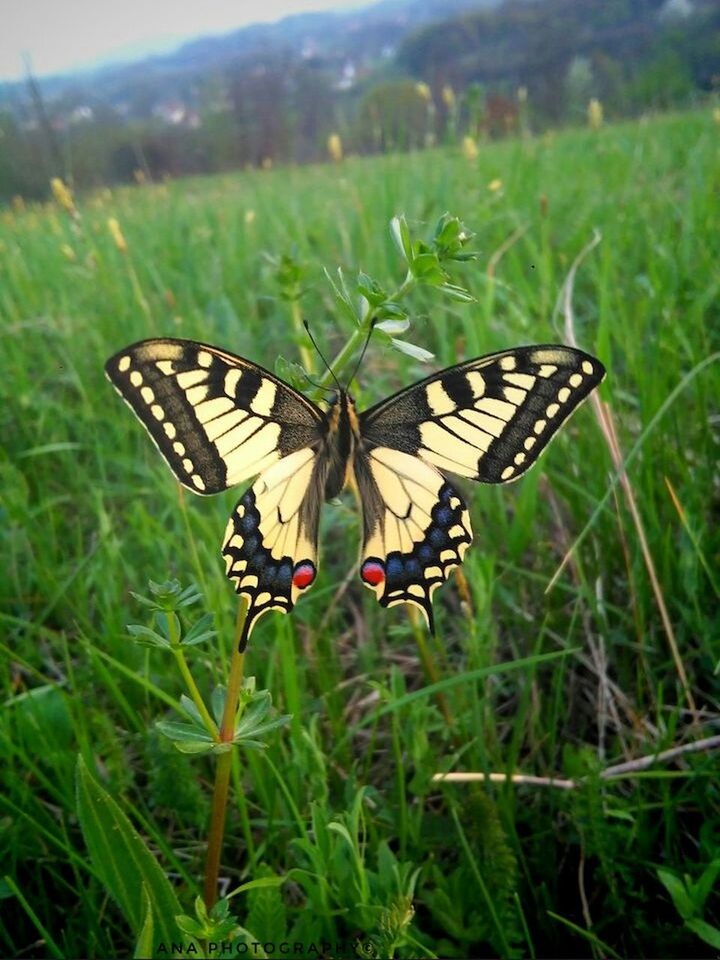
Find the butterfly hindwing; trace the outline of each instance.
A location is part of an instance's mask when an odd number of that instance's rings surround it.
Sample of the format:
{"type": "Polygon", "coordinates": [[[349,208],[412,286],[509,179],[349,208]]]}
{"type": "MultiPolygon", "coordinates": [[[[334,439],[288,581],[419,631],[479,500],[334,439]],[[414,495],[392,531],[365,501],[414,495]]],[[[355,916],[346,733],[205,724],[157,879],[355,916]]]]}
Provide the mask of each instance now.
{"type": "Polygon", "coordinates": [[[217,493],[260,473],[293,451],[317,444],[322,414],[311,402],[258,365],[206,344],[186,340],[158,339],[139,342],[117,353],[105,364],[108,378],[137,415],[179,481],[197,494],[217,493]]]}
{"type": "Polygon", "coordinates": [[[273,609],[286,613],[290,612],[299,594],[313,583],[317,573],[318,555],[317,542],[321,495],[327,470],[326,458],[308,448],[304,448],[289,455],[264,472],[245,493],[236,506],[227,526],[223,548],[227,576],[235,585],[236,591],[248,601],[248,607],[240,648],[244,649],[256,620],[266,612],[273,609]]]}
{"type": "Polygon", "coordinates": [[[517,479],[532,465],[561,425],[579,404],[602,381],[605,371],[598,360],[574,348],[554,345],[523,347],[487,356],[448,368],[400,392],[360,415],[361,435],[373,444],[387,444],[414,455],[443,471],[490,483],[508,482],[517,479]]]}
{"type": "Polygon", "coordinates": [[[364,584],[374,590],[381,606],[410,603],[421,609],[431,630],[433,629],[432,594],[461,562],[465,551],[473,539],[468,512],[458,492],[434,467],[407,453],[388,447],[371,447],[367,444],[355,459],[355,476],[362,506],[364,532],[360,572],[364,584]]]}

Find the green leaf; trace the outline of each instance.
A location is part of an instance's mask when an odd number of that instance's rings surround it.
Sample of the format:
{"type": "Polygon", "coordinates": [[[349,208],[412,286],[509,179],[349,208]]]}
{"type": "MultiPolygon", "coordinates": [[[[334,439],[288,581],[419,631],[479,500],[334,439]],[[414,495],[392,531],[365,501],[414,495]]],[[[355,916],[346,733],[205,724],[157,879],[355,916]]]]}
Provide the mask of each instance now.
{"type": "Polygon", "coordinates": [[[684,920],[690,919],[697,911],[689,896],[683,881],[674,874],[667,870],[659,867],[656,871],[658,878],[665,887],[671,897],[676,910],[684,920]]]}
{"type": "Polygon", "coordinates": [[[263,876],[247,882],[240,885],[226,895],[225,902],[231,898],[241,893],[261,887],[275,887],[280,886],[286,881],[287,877],[274,875],[272,876],[263,876]]]}
{"type": "Polygon", "coordinates": [[[476,298],[467,290],[461,286],[449,283],[443,283],[437,288],[451,299],[459,302],[463,302],[467,303],[476,301],[476,298]]]}
{"type": "Polygon", "coordinates": [[[390,224],[391,236],[399,252],[404,258],[410,267],[414,260],[414,253],[412,243],[408,226],[404,215],[393,217],[390,224]]]}
{"type": "Polygon", "coordinates": [[[136,943],[134,954],[135,960],[152,960],[154,943],[154,928],[152,906],[146,884],[143,884],[142,889],[143,906],[145,913],[145,918],[136,943]]]}
{"type": "Polygon", "coordinates": [[[429,251],[417,253],[411,267],[412,274],[419,282],[434,286],[440,286],[446,283],[447,279],[447,274],[441,266],[436,253],[429,251]]]}
{"type": "Polygon", "coordinates": [[[127,629],[128,633],[133,639],[137,643],[144,646],[157,647],[166,649],[170,649],[170,643],[168,639],[150,628],[141,625],[133,624],[128,624],[127,629]]]}
{"type": "Polygon", "coordinates": [[[181,642],[181,646],[190,646],[197,645],[216,636],[216,631],[212,629],[213,617],[213,613],[206,613],[199,618],[191,627],[184,636],[181,642]]]}
{"type": "Polygon", "coordinates": [[[188,936],[199,939],[202,939],[205,935],[205,926],[192,917],[185,915],[178,915],[175,919],[180,930],[188,936]]]}
{"type": "Polygon", "coordinates": [[[133,932],[140,938],[147,925],[147,902],[149,902],[154,930],[153,957],[159,943],[170,943],[179,939],[179,931],[174,917],[180,913],[180,907],[172,887],[159,866],[156,855],[150,851],[123,811],[90,774],[82,756],[78,756],[76,771],[76,793],[78,817],[95,872],[119,907],[133,932]]]}
{"type": "Polygon", "coordinates": [[[354,326],[359,326],[360,320],[357,311],[350,296],[341,268],[338,268],[338,283],[334,281],[327,269],[324,270],[325,275],[332,287],[335,294],[337,304],[343,314],[352,322],[354,326]]]}
{"type": "Polygon", "coordinates": [[[170,611],[159,611],[155,616],[161,633],[171,644],[174,637],[176,643],[179,639],[181,634],[181,627],[180,622],[176,614],[170,611]]]}
{"type": "Polygon", "coordinates": [[[193,584],[181,591],[177,598],[176,608],[179,609],[193,604],[202,598],[202,596],[195,585],[193,584]]]}
{"type": "Polygon", "coordinates": [[[226,689],[224,685],[217,685],[211,693],[211,709],[213,717],[219,728],[222,722],[224,711],[226,695],[226,689]]]}
{"type": "MultiPolygon", "coordinates": [[[[376,309],[374,314],[376,319],[382,322],[387,322],[388,319],[395,322],[407,322],[408,314],[407,310],[399,304],[392,301],[387,301],[376,309]]],[[[378,325],[376,322],[376,329],[378,325]]]]}
{"type": "Polygon", "coordinates": [[[156,721],[156,727],[162,734],[172,741],[176,748],[184,753],[196,754],[213,751],[217,743],[204,729],[193,723],[186,724],[174,721],[162,721],[156,721]]]}
{"type": "Polygon", "coordinates": [[[357,279],[357,292],[364,297],[370,306],[374,308],[387,301],[387,293],[379,283],[371,277],[364,273],[360,272],[357,279]]]}
{"type": "Polygon", "coordinates": [[[400,352],[409,356],[421,362],[427,362],[432,359],[434,355],[430,352],[414,344],[391,337],[391,342],[394,348],[400,352]]]}
{"type": "MultiPolygon", "coordinates": [[[[267,878],[274,882],[269,885],[256,885],[248,891],[248,910],[245,919],[248,929],[253,931],[261,942],[272,941],[278,942],[285,939],[287,928],[286,908],[279,890],[279,885],[275,882],[277,879],[274,875],[267,878]]],[[[261,867],[259,872],[269,872],[269,867],[261,867]]]]}
{"type": "Polygon", "coordinates": [[[190,719],[192,723],[196,724],[199,730],[206,732],[205,724],[202,716],[197,706],[193,700],[185,694],[181,694],[180,701],[181,706],[186,716],[190,719]]]}
{"type": "Polygon", "coordinates": [[[308,375],[300,363],[288,360],[280,354],[275,360],[274,371],[278,377],[297,389],[301,389],[307,386],[308,380],[308,375]]]}
{"type": "Polygon", "coordinates": [[[438,222],[432,241],[432,246],[440,260],[456,260],[465,261],[477,258],[477,254],[463,249],[475,235],[457,218],[445,212],[438,222]]]}
{"type": "Polygon", "coordinates": [[[702,912],[707,898],[712,891],[717,877],[720,872],[720,858],[712,861],[705,869],[697,881],[691,885],[691,895],[698,912],[702,912]]]}
{"type": "Polygon", "coordinates": [[[720,930],[699,918],[692,918],[687,920],[685,925],[702,940],[716,950],[720,950],[720,930]]]}

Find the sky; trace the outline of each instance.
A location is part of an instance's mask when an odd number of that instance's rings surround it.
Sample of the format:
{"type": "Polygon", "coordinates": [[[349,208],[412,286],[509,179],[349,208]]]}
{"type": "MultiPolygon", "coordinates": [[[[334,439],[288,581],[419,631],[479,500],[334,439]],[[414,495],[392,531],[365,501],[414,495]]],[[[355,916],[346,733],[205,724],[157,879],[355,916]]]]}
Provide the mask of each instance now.
{"type": "Polygon", "coordinates": [[[253,22],[271,22],[293,13],[364,5],[357,0],[207,0],[61,0],[0,0],[0,80],[15,80],[25,76],[24,54],[29,55],[34,73],[39,76],[95,66],[109,61],[128,60],[173,49],[185,40],[202,35],[223,33],[253,22]]]}

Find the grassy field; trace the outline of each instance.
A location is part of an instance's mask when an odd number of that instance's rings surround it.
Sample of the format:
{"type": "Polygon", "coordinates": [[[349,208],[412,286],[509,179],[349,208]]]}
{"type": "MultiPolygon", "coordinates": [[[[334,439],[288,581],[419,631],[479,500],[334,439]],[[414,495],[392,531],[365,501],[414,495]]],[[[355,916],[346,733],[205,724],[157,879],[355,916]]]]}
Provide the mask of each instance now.
{"type": "MultiPolygon", "coordinates": [[[[365,271],[393,290],[405,274],[387,225],[403,212],[416,236],[425,236],[446,209],[474,230],[479,259],[452,269],[476,301],[456,304],[421,286],[410,293],[411,340],[434,353],[437,366],[520,343],[565,341],[561,291],[573,261],[599,230],[601,241],[577,268],[572,294],[577,341],[608,366],[600,397],[610,412],[629,482],[616,482],[616,462],[592,404],[582,408],[529,476],[505,488],[465,485],[476,539],[464,566],[468,592],[454,578],[436,594],[437,639],[426,638],[401,608],[382,610],[357,577],[358,514],[351,498],[323,510],[320,580],[288,618],[273,614],[259,622],[244,667],[291,722],[267,736],[267,751],[235,750],[222,873],[226,893],[261,877],[285,881],[240,891],[230,901],[245,955],[280,955],[281,943],[303,944],[296,956],[347,953],[386,956],[715,956],[720,942],[720,911],[711,891],[720,867],[720,801],[716,739],[694,752],[689,745],[717,736],[720,646],[720,366],[720,130],[709,112],[484,146],[473,163],[457,152],[440,151],[132,188],[78,200],[78,219],[58,204],[0,212],[0,366],[3,709],[0,954],[31,956],[128,956],[151,935],[116,890],[131,844],[120,807],[173,884],[162,927],[174,932],[172,912],[191,914],[201,886],[216,757],[183,755],[157,730],[156,721],[180,720],[179,697],[188,691],[171,653],[134,643],[127,624],[151,625],[152,614],[132,593],[148,594],[148,580],[195,584],[203,599],[182,612],[184,623],[211,612],[217,636],[187,650],[190,669],[205,700],[227,675],[237,604],[218,551],[238,490],[209,499],[184,496],[148,438],[102,376],[105,359],[135,339],[168,334],[206,340],[265,364],[300,359],[296,307],[281,297],[276,258],[290,253],[303,267],[299,308],[327,353],[334,356],[351,334],[322,270],[365,271]],[[541,782],[437,783],[431,777],[444,770],[526,775],[541,782]],[[116,217],[128,249],[120,249],[106,222],[116,217]],[[545,590],[567,552],[580,540],[551,591],[545,590]],[[677,755],[610,770],[677,747],[677,755]]],[[[362,408],[429,371],[407,356],[373,343],[364,360],[356,396],[362,408]]]]}

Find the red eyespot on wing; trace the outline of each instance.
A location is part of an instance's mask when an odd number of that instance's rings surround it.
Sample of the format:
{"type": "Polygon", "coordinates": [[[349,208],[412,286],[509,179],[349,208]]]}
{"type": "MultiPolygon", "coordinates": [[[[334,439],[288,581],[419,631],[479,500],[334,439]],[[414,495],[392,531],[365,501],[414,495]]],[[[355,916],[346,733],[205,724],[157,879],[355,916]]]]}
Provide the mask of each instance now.
{"type": "Polygon", "coordinates": [[[385,571],[384,566],[380,561],[369,559],[364,562],[361,569],[361,577],[364,582],[373,587],[378,585],[384,581],[385,577],[385,571]]]}
{"type": "Polygon", "coordinates": [[[305,589],[313,582],[316,576],[316,570],[314,564],[310,561],[302,561],[296,565],[293,572],[292,581],[293,585],[300,589],[305,589]]]}

